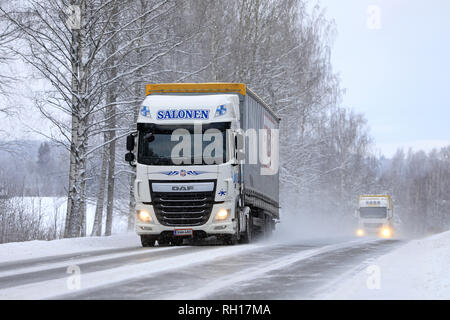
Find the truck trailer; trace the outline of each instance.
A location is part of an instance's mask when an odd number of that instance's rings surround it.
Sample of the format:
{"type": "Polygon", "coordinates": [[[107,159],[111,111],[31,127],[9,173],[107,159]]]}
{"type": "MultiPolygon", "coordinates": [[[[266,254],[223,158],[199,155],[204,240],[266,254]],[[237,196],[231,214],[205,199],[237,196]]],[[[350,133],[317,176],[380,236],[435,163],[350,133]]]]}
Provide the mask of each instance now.
{"type": "Polygon", "coordinates": [[[135,229],[144,247],[160,244],[170,245],[181,245],[186,238],[194,242],[207,237],[215,237],[225,244],[247,243],[256,237],[269,236],[275,228],[279,215],[278,132],[280,119],[273,109],[244,84],[238,83],[173,83],[169,84],[150,84],[146,86],[146,97],[139,109],[136,130],[127,137],[127,153],[124,159],[137,169],[134,187],[136,204],[135,229]]]}
{"type": "Polygon", "coordinates": [[[358,219],[358,226],[356,234],[361,237],[367,235],[377,235],[384,238],[391,238],[394,232],[393,223],[394,213],[392,201],[390,195],[360,195],[358,199],[358,208],[355,213],[355,215],[358,219]]]}

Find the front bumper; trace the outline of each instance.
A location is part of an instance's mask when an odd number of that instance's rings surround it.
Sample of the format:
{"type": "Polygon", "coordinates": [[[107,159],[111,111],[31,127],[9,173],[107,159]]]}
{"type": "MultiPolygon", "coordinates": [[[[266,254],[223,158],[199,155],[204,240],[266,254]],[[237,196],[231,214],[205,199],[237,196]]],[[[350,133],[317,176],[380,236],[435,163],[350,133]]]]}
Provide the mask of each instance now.
{"type": "Polygon", "coordinates": [[[384,224],[380,223],[377,227],[372,224],[371,226],[364,225],[360,225],[356,231],[356,235],[360,237],[365,236],[377,236],[383,238],[392,238],[394,235],[394,228],[389,224],[384,224]]]}
{"type": "Polygon", "coordinates": [[[236,232],[237,224],[235,218],[235,207],[233,202],[224,202],[222,203],[213,205],[212,211],[208,220],[205,224],[197,226],[177,226],[165,226],[159,223],[152,205],[138,204],[136,206],[136,210],[145,210],[149,212],[151,216],[151,222],[147,223],[142,222],[137,217],[137,213],[135,216],[135,230],[138,235],[160,235],[163,233],[172,232],[176,229],[191,229],[195,232],[200,231],[204,232],[208,235],[229,234],[233,234],[236,232]],[[215,221],[215,216],[220,209],[226,209],[230,210],[230,214],[226,220],[220,221],[215,221]]]}

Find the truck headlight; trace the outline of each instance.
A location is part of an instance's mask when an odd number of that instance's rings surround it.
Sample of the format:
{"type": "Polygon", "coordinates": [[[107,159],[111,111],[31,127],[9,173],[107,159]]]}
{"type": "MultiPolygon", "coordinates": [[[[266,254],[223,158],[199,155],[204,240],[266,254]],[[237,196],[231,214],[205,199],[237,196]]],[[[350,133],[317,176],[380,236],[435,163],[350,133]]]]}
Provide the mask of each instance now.
{"type": "Polygon", "coordinates": [[[383,227],[380,231],[380,236],[384,237],[385,238],[390,238],[392,235],[392,230],[388,227],[383,227]]]}
{"type": "Polygon", "coordinates": [[[144,222],[147,223],[152,221],[150,213],[146,210],[138,210],[137,213],[138,219],[142,222],[144,222]]]}
{"type": "Polygon", "coordinates": [[[229,210],[227,209],[221,209],[216,213],[215,220],[218,221],[222,221],[227,219],[229,214],[229,210]]]}
{"type": "Polygon", "coordinates": [[[365,235],[365,231],[364,230],[360,228],[361,229],[357,229],[356,234],[357,236],[362,237],[365,235]]]}

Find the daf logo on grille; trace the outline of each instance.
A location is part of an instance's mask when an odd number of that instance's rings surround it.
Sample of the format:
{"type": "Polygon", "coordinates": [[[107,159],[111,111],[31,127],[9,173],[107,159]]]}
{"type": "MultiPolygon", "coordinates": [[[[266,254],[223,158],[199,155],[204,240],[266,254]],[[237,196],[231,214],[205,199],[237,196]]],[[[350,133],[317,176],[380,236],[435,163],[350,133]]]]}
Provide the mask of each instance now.
{"type": "Polygon", "coordinates": [[[190,191],[194,190],[194,186],[172,186],[172,191],[190,191]]]}
{"type": "Polygon", "coordinates": [[[175,193],[192,192],[210,192],[214,191],[214,182],[191,182],[193,183],[186,182],[184,183],[162,182],[160,183],[152,183],[152,192],[171,192],[175,193]]]}

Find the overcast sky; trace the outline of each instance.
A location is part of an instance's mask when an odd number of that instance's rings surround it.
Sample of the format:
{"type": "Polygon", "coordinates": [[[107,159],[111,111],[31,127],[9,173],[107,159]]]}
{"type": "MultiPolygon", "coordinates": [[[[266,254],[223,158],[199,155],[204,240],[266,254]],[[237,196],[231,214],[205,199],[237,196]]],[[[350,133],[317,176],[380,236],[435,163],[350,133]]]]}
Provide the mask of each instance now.
{"type": "Polygon", "coordinates": [[[347,90],[344,100],[345,105],[365,114],[378,149],[387,156],[391,156],[399,146],[428,150],[450,143],[450,0],[320,0],[321,5],[326,8],[327,18],[335,20],[338,33],[333,50],[333,67],[340,73],[342,84],[347,90]]]}

